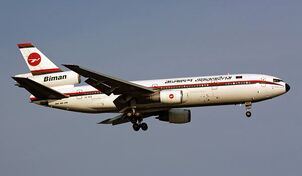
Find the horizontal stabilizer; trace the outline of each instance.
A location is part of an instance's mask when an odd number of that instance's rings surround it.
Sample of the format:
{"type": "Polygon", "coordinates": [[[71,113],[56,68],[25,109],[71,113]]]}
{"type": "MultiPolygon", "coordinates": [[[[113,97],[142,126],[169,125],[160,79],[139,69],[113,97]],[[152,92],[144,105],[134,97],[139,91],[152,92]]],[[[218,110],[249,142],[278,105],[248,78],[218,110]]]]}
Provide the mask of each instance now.
{"type": "Polygon", "coordinates": [[[36,82],[32,80],[27,78],[17,77],[12,77],[13,79],[19,83],[20,87],[22,87],[24,88],[37,98],[40,100],[51,99],[60,99],[68,97],[50,88],[36,82]]]}

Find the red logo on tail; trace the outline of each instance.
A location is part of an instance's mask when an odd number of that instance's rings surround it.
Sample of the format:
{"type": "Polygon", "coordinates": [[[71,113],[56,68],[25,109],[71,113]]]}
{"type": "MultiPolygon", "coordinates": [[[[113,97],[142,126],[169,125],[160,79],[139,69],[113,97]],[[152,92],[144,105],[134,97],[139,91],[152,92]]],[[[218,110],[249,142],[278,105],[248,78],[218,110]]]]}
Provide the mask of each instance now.
{"type": "Polygon", "coordinates": [[[41,60],[41,56],[37,53],[32,53],[28,56],[27,63],[28,61],[29,65],[34,66],[36,66],[40,64],[41,60]]]}

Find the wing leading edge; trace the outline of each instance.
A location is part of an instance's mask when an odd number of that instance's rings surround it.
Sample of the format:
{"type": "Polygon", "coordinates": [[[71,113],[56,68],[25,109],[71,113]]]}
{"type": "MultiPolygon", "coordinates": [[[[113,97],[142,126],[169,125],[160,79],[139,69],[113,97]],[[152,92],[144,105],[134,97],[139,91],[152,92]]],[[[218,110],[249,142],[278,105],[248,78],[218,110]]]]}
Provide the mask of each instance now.
{"type": "Polygon", "coordinates": [[[143,86],[124,80],[107,75],[106,74],[98,73],[94,71],[81,67],[77,65],[69,65],[63,64],[64,66],[73,71],[79,74],[84,77],[88,78],[85,82],[89,84],[104,93],[109,96],[110,94],[121,95],[128,95],[147,94],[151,94],[155,92],[155,91],[147,87],[143,86]]]}

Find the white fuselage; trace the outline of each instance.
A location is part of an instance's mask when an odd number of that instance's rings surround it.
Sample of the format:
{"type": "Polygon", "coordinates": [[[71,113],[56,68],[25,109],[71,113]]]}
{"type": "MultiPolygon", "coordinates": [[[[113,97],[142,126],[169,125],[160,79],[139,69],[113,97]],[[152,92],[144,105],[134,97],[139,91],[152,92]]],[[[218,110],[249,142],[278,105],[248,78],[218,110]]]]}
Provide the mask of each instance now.
{"type": "MultiPolygon", "coordinates": [[[[174,104],[172,101],[175,95],[170,95],[171,103],[155,102],[151,102],[146,104],[138,105],[138,108],[143,110],[150,109],[202,106],[218,105],[237,104],[248,102],[256,102],[272,98],[286,93],[286,83],[275,77],[266,75],[254,74],[235,74],[231,75],[224,75],[201,77],[178,78],[142,81],[133,81],[134,83],[160,91],[181,91],[182,101],[174,104]]],[[[112,95],[108,96],[91,86],[86,85],[77,87],[71,86],[53,87],[58,91],[70,97],[58,100],[47,100],[40,101],[31,95],[31,99],[34,103],[60,109],[81,112],[93,113],[112,112],[116,112],[118,111],[113,101],[120,95],[112,95]]]]}

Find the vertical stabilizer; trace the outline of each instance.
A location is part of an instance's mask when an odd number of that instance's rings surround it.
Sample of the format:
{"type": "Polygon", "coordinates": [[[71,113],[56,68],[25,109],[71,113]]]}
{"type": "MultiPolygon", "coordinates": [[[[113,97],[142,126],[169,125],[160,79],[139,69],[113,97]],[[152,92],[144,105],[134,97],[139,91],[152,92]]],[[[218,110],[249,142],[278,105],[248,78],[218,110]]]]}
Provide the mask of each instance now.
{"type": "Polygon", "coordinates": [[[20,43],[22,44],[17,44],[24,59],[29,69],[33,75],[38,75],[52,73],[57,72],[61,72],[62,70],[58,67],[46,56],[36,48],[33,44],[29,43],[20,43]]]}

